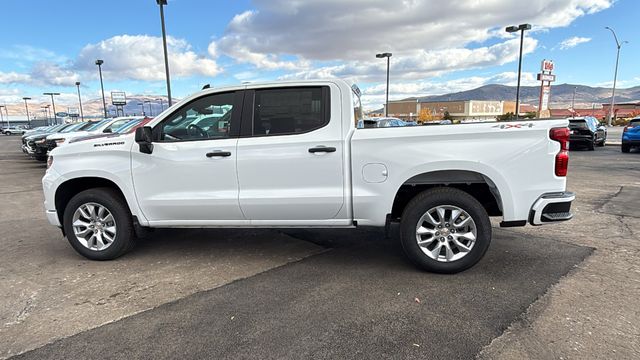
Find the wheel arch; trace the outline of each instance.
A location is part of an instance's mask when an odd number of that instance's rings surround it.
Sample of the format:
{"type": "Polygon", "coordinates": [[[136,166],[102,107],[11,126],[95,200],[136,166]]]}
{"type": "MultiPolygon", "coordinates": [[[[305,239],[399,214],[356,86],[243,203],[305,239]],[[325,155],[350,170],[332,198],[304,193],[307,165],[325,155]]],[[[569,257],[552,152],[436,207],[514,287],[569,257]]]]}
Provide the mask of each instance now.
{"type": "Polygon", "coordinates": [[[436,187],[451,187],[460,189],[468,193],[481,203],[490,216],[503,216],[505,212],[505,206],[510,210],[508,200],[504,198],[504,191],[492,178],[481,172],[470,170],[447,169],[445,170],[435,170],[419,172],[409,177],[401,184],[397,188],[391,209],[391,219],[399,219],[406,205],[418,194],[428,189],[436,187]]]}
{"type": "Polygon", "coordinates": [[[115,190],[122,198],[132,214],[136,216],[136,209],[130,202],[122,189],[113,181],[104,177],[94,176],[83,176],[69,179],[60,184],[56,189],[54,199],[56,212],[61,225],[63,222],[63,215],[66,207],[70,200],[77,194],[83,191],[94,188],[109,188],[115,190]]]}

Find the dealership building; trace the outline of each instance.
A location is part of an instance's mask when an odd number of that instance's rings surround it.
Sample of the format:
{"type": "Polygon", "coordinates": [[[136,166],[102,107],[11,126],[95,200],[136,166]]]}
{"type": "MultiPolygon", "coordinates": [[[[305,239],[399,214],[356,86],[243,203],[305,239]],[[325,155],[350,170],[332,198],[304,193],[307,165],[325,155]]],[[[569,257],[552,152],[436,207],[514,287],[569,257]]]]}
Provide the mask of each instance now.
{"type": "MultiPolygon", "coordinates": [[[[511,101],[462,100],[450,101],[423,101],[418,98],[403,99],[405,100],[389,101],[389,116],[396,117],[407,120],[418,120],[421,113],[427,113],[435,119],[441,119],[447,111],[454,120],[494,120],[497,116],[505,114],[509,112],[515,112],[515,102],[511,101]]],[[[525,107],[529,106],[525,104],[521,104],[521,112],[526,112],[525,107]]]]}

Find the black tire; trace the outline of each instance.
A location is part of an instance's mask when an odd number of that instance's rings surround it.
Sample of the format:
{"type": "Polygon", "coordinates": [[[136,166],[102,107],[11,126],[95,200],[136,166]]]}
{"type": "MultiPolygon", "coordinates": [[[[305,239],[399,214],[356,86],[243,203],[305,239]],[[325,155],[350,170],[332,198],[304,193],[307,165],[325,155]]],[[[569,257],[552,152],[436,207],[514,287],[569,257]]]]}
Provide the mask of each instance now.
{"type": "Polygon", "coordinates": [[[594,145],[595,141],[594,139],[587,144],[587,148],[589,151],[593,151],[595,150],[595,146],[594,145]]]}
{"type": "Polygon", "coordinates": [[[63,223],[64,228],[67,239],[71,245],[78,253],[87,258],[93,260],[111,260],[120,257],[129,251],[135,246],[136,238],[131,213],[125,201],[119,193],[113,189],[109,188],[95,188],[80,192],[71,199],[64,210],[63,223]],[[117,232],[111,245],[102,251],[92,250],[82,245],[74,233],[72,223],[74,213],[80,206],[89,202],[96,203],[105,207],[112,215],[115,221],[117,228],[117,232]]]}
{"type": "Polygon", "coordinates": [[[624,153],[629,153],[631,148],[628,144],[624,144],[624,142],[621,146],[621,151],[624,153]]]}
{"type": "Polygon", "coordinates": [[[453,188],[440,187],[427,190],[415,196],[404,209],[400,225],[400,240],[404,252],[411,262],[421,269],[431,272],[450,274],[461,272],[471,267],[481,260],[490,245],[492,230],[488,214],[482,205],[473,197],[464,191],[453,188]],[[450,205],[458,207],[468,213],[476,224],[476,240],[474,245],[467,255],[458,260],[447,262],[441,262],[426,255],[418,244],[416,237],[416,230],[419,220],[426,212],[435,207],[442,205],[450,205]]]}
{"type": "Polygon", "coordinates": [[[606,139],[602,139],[602,141],[598,143],[599,148],[600,147],[604,147],[606,142],[606,139]]]}

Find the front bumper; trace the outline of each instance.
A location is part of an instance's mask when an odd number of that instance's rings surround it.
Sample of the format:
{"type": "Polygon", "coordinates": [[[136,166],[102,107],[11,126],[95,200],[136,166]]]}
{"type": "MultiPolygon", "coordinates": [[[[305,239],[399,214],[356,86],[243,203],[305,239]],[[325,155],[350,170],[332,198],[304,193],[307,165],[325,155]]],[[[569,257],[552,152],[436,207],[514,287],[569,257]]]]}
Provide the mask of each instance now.
{"type": "Polygon", "coordinates": [[[530,212],[529,221],[530,224],[535,226],[570,220],[573,216],[570,210],[572,201],[575,200],[575,194],[572,192],[561,192],[559,193],[555,193],[543,194],[533,205],[530,212]]]}
{"type": "Polygon", "coordinates": [[[623,136],[622,140],[622,144],[625,145],[627,145],[633,147],[640,147],[640,138],[639,140],[633,139],[625,139],[623,136]]]}

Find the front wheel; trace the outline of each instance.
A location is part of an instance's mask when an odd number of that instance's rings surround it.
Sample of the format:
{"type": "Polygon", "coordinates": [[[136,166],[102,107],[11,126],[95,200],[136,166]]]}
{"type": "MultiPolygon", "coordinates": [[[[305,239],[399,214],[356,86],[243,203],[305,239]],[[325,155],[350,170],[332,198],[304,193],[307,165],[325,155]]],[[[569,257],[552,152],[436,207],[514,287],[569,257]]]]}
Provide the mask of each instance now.
{"type": "Polygon", "coordinates": [[[629,153],[631,148],[630,145],[626,144],[623,143],[621,146],[621,151],[624,153],[629,153]]]}
{"type": "Polygon", "coordinates": [[[92,260],[109,260],[114,259],[128,252],[133,247],[136,239],[131,214],[122,196],[114,190],[109,188],[96,188],[83,191],[74,196],[69,202],[64,211],[63,224],[68,241],[76,251],[85,257],[92,260]]]}
{"type": "Polygon", "coordinates": [[[482,205],[473,197],[464,191],[453,188],[434,188],[423,192],[414,197],[406,207],[403,213],[400,226],[402,248],[409,259],[417,266],[427,271],[439,273],[456,273],[467,269],[476,264],[485,255],[491,240],[491,226],[488,214],[482,205]]]}

